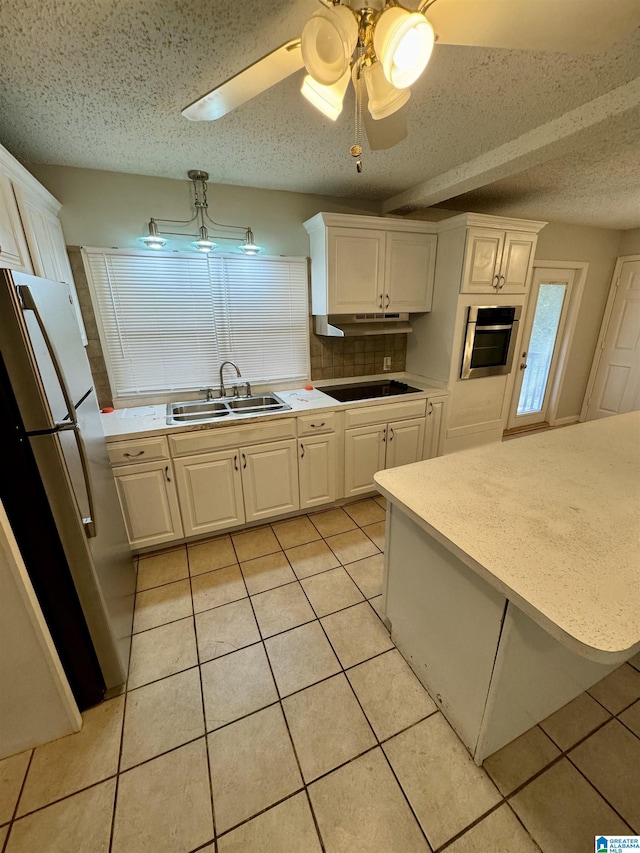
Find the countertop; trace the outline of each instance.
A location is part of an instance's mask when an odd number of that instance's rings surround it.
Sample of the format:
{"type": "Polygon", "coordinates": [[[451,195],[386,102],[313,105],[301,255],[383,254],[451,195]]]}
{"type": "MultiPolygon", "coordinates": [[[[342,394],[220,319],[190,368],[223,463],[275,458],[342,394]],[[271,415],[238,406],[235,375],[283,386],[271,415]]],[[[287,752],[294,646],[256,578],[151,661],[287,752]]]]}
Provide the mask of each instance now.
{"type": "MultiPolygon", "coordinates": [[[[398,403],[449,393],[446,389],[430,386],[410,375],[400,376],[394,374],[390,377],[420,388],[420,392],[342,403],[323,393],[321,387],[314,387],[312,391],[302,388],[275,392],[291,409],[267,414],[235,414],[205,423],[166,425],[166,404],[118,409],[111,413],[102,415],[102,424],[107,442],[140,438],[173,433],[231,427],[248,423],[278,419],[325,411],[341,411],[346,409],[398,403]]],[[[334,380],[325,384],[334,386],[340,384],[357,384],[382,378],[378,376],[368,376],[346,381],[334,380]]]]}
{"type": "Polygon", "coordinates": [[[640,649],[640,411],[515,439],[377,473],[374,478],[382,493],[422,527],[567,647],[601,663],[621,662],[640,649]]]}

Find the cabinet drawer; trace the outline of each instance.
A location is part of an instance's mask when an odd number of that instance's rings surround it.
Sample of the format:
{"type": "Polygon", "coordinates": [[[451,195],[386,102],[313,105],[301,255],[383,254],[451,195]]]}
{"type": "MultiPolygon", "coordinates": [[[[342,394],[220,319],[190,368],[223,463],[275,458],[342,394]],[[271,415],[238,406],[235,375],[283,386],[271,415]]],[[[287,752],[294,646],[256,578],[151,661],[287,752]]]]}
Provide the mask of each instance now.
{"type": "Polygon", "coordinates": [[[140,439],[136,441],[117,442],[106,445],[110,462],[112,466],[127,464],[160,460],[169,458],[168,444],[166,438],[161,436],[140,439]]]}
{"type": "Polygon", "coordinates": [[[387,422],[407,418],[424,417],[426,409],[426,399],[419,399],[401,403],[373,406],[348,410],[345,413],[345,428],[349,428],[387,422]]]}
{"type": "Polygon", "coordinates": [[[173,434],[169,436],[169,445],[173,456],[181,456],[215,450],[221,450],[227,448],[236,448],[249,444],[296,437],[296,426],[294,418],[285,418],[280,420],[255,422],[249,425],[235,427],[223,427],[191,432],[183,434],[173,434]]]}
{"type": "Polygon", "coordinates": [[[332,412],[325,412],[320,414],[298,417],[298,435],[299,437],[335,431],[336,427],[336,413],[332,412]]]}

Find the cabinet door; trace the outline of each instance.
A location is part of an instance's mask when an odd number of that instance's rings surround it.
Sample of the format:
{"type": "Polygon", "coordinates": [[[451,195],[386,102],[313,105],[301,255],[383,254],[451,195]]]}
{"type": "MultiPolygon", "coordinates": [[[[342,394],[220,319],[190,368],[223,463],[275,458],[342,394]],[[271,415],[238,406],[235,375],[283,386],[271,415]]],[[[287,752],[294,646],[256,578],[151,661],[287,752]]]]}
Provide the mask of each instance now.
{"type": "Polygon", "coordinates": [[[392,422],[388,424],[387,433],[386,468],[391,468],[415,462],[422,459],[425,427],[425,418],[418,418],[409,420],[392,422]]]}
{"type": "Polygon", "coordinates": [[[241,448],[240,452],[242,463],[242,480],[246,520],[248,522],[293,511],[299,509],[297,449],[297,443],[295,438],[287,441],[283,441],[241,448]]]}
{"type": "Polygon", "coordinates": [[[376,488],[373,481],[374,474],[385,468],[385,454],[386,424],[375,425],[345,430],[345,483],[344,496],[348,497],[372,491],[376,488]]]}
{"type": "Polygon", "coordinates": [[[532,267],[537,237],[528,233],[506,232],[501,264],[499,293],[525,293],[528,285],[529,273],[532,267]]]}
{"type": "Polygon", "coordinates": [[[425,433],[423,449],[423,459],[428,459],[436,457],[440,455],[440,449],[444,424],[444,416],[447,397],[431,398],[427,401],[427,411],[425,427],[425,433]]]}
{"type": "Polygon", "coordinates": [[[167,461],[162,462],[128,465],[113,469],[117,491],[123,514],[128,537],[132,547],[145,547],[164,543],[184,537],[171,463],[167,461]]]}
{"type": "Polygon", "coordinates": [[[11,269],[28,273],[33,273],[33,268],[30,259],[26,241],[24,237],[23,229],[11,182],[7,177],[0,175],[0,265],[11,269]]]}
{"type": "Polygon", "coordinates": [[[505,232],[488,228],[469,228],[467,232],[465,258],[461,293],[495,293],[504,243],[505,232]]]}
{"type": "Polygon", "coordinates": [[[328,307],[330,314],[346,314],[380,312],[383,304],[383,287],[385,255],[385,232],[367,229],[331,227],[328,231],[328,286],[329,290],[328,307]]]}
{"type": "Polygon", "coordinates": [[[185,457],[174,460],[178,493],[185,532],[185,536],[206,533],[244,523],[244,513],[240,464],[240,455],[237,449],[185,457]]]}
{"type": "Polygon", "coordinates": [[[303,509],[335,501],[337,496],[336,487],[336,434],[327,434],[314,436],[300,440],[298,445],[300,500],[300,508],[303,509]]]}
{"type": "Polygon", "coordinates": [[[15,186],[15,195],[33,265],[34,274],[51,280],[64,282],[70,286],[76,315],[80,329],[83,343],[87,344],[86,334],[75,287],[60,221],[56,213],[45,207],[40,199],[21,187],[15,186]]]}
{"type": "Polygon", "coordinates": [[[431,310],[435,265],[436,246],[437,240],[435,235],[405,232],[391,232],[386,235],[386,251],[385,272],[386,290],[383,304],[385,311],[396,312],[422,312],[431,310]]]}

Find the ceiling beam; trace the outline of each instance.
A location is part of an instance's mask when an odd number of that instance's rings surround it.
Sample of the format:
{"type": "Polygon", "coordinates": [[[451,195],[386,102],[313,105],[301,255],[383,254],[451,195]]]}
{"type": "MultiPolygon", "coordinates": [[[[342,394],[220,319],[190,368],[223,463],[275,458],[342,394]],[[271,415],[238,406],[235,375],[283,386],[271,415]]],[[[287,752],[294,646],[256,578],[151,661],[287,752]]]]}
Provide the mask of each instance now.
{"type": "Polygon", "coordinates": [[[590,137],[602,133],[608,121],[640,106],[640,77],[635,77],[632,81],[609,92],[523,134],[473,159],[457,166],[383,202],[382,208],[384,213],[406,213],[434,205],[523,171],[547,161],[563,155],[588,142],[590,137]]]}

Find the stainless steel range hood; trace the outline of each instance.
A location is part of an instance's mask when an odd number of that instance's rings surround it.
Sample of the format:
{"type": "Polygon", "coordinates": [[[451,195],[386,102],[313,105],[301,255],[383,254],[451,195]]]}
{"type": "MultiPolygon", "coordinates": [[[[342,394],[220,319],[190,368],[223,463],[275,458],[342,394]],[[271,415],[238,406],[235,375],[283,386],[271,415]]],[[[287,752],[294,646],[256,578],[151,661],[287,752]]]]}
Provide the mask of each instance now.
{"type": "Polygon", "coordinates": [[[336,337],[345,337],[369,335],[398,334],[407,334],[413,331],[412,327],[409,322],[409,313],[377,314],[340,315],[314,315],[314,330],[317,335],[336,337]]]}

